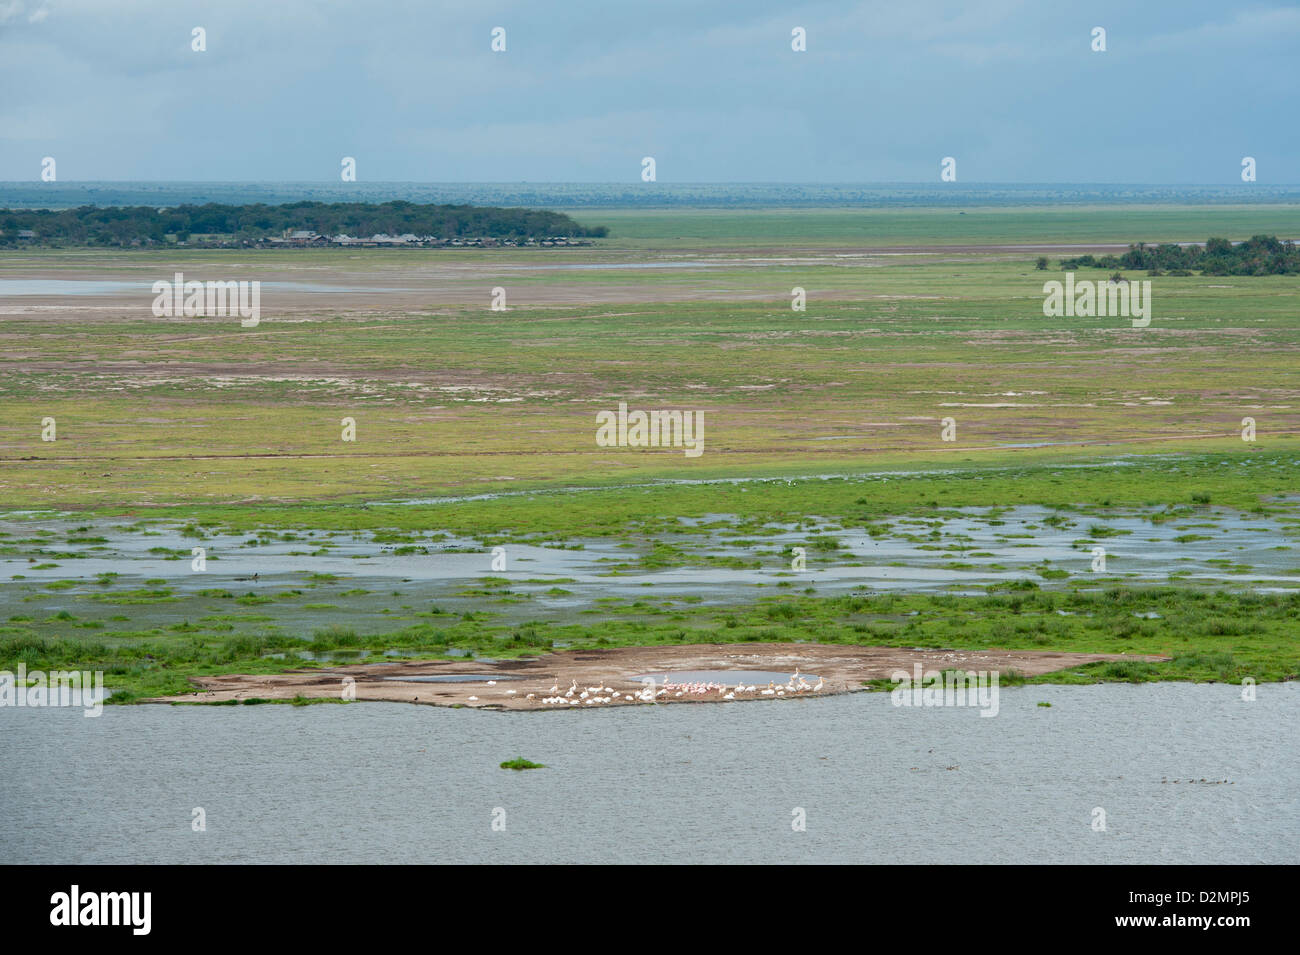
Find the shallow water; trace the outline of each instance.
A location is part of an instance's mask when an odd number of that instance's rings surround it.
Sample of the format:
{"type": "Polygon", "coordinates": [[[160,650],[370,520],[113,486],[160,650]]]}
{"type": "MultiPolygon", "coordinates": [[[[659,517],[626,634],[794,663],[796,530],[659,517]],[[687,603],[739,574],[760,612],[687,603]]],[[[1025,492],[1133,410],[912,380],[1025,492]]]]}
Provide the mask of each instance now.
{"type": "Polygon", "coordinates": [[[119,521],[0,514],[0,619],[31,617],[41,626],[114,631],[129,616],[128,628],[233,626],[252,633],[271,627],[304,637],[330,626],[369,633],[388,632],[401,621],[450,619],[452,615],[488,610],[500,624],[591,622],[583,614],[647,614],[674,603],[724,607],[767,593],[926,593],[982,594],[991,585],[1029,579],[1050,590],[1078,586],[1095,590],[1121,583],[1181,583],[1265,592],[1291,591],[1299,587],[1295,526],[1274,518],[1212,508],[1158,524],[1132,512],[1092,516],[1035,507],[950,509],[932,519],[881,518],[878,536],[820,521],[745,527],[725,513],[678,521],[681,530],[656,532],[655,539],[682,550],[687,566],[647,567],[639,562],[648,542],[601,539],[506,545],[506,569],[494,570],[490,548],[470,538],[432,533],[412,543],[386,543],[368,533],[301,531],[287,541],[254,533],[187,535],[180,523],[128,528],[119,521]],[[191,548],[201,542],[207,553],[206,571],[192,571],[191,548]],[[1103,573],[1091,570],[1094,546],[1105,546],[1107,565],[1103,573]],[[171,588],[175,594],[133,599],[131,589],[171,588]],[[791,571],[791,547],[806,550],[806,569],[791,571]],[[816,538],[838,541],[835,550],[816,550],[816,538]],[[1042,571],[1065,572],[1067,578],[1043,578],[1042,571]]]}
{"type": "MultiPolygon", "coordinates": [[[[192,573],[189,552],[200,540],[182,533],[180,525],[154,525],[148,535],[123,529],[120,522],[88,521],[80,535],[105,538],[106,543],[90,546],[66,543],[75,525],[66,519],[16,520],[0,516],[1,541],[22,553],[59,552],[78,555],[37,562],[59,565],[42,569],[22,556],[0,558],[0,581],[17,574],[39,582],[81,577],[88,592],[103,591],[88,579],[105,572],[130,577],[165,579],[170,586],[192,590],[221,586],[248,592],[317,572],[383,588],[394,581],[456,585],[489,576],[503,577],[512,589],[548,600],[572,595],[547,595],[550,574],[572,580],[561,584],[584,602],[594,596],[643,597],[645,585],[653,584],[657,593],[720,595],[756,584],[784,581],[831,590],[950,591],[965,585],[980,593],[987,584],[1028,578],[1043,582],[1036,569],[1044,563],[1078,579],[1120,577],[1130,580],[1164,582],[1175,571],[1191,582],[1225,582],[1258,590],[1287,589],[1300,585],[1294,530],[1273,519],[1220,509],[1157,524],[1130,513],[1101,516],[1066,514],[1069,524],[1058,529],[1045,523],[1059,513],[1039,507],[1016,507],[993,513],[993,509],[953,509],[937,520],[881,519],[889,531],[878,538],[830,525],[776,525],[691,531],[701,520],[681,519],[682,533],[654,535],[692,555],[760,562],[759,568],[692,566],[640,569],[639,552],[607,539],[573,541],[582,549],[531,544],[508,544],[506,569],[494,570],[490,549],[469,538],[425,539],[402,554],[363,535],[299,531],[297,539],[257,541],[257,533],[210,534],[201,539],[209,560],[205,573],[192,573]],[[806,571],[791,574],[785,547],[806,547],[806,571]],[[840,548],[827,553],[811,548],[810,537],[834,537],[840,548]],[[1106,548],[1106,571],[1091,571],[1094,546],[1106,548]],[[1111,535],[1088,540],[1093,527],[1105,528],[1111,535]],[[148,549],[161,547],[178,556],[151,555],[148,549]],[[631,564],[611,578],[612,564],[631,564]],[[42,531],[52,534],[43,543],[31,543],[42,531]]],[[[730,524],[729,515],[713,515],[709,520],[730,524]]]]}
{"type": "MultiPolygon", "coordinates": [[[[152,290],[153,281],[25,279],[0,279],[0,297],[111,295],[137,293],[153,295],[152,290]]],[[[367,287],[350,287],[334,285],[277,281],[261,281],[261,288],[265,290],[330,293],[411,291],[406,289],[367,287]]],[[[171,281],[173,275],[169,274],[159,280],[171,281]]]]}
{"type": "Polygon", "coordinates": [[[1300,732],[1300,684],[1262,685],[1255,702],[1243,702],[1238,686],[1148,684],[1002,689],[999,716],[981,719],[976,709],[895,708],[885,693],[733,704],[649,706],[558,712],[495,713],[395,704],[302,707],[110,707],[96,720],[73,710],[5,709],[0,716],[0,862],[96,863],[555,862],[881,862],[1290,863],[1300,849],[1300,769],[1292,743],[1300,732]],[[515,774],[497,765],[520,755],[548,768],[515,774]],[[191,831],[193,808],[206,811],[207,832],[191,831]],[[1095,808],[1105,810],[1106,832],[1092,830],[1095,808]],[[506,831],[492,831],[493,810],[504,810],[506,831]],[[806,813],[806,832],[791,830],[796,809],[806,813]]]}
{"type": "Polygon", "coordinates": [[[437,683],[485,683],[489,681],[516,681],[524,678],[520,676],[502,674],[439,674],[435,675],[416,675],[386,676],[381,679],[397,682],[437,683]]]}
{"type": "Polygon", "coordinates": [[[751,262],[741,259],[726,258],[712,261],[695,260],[689,261],[622,262],[588,263],[518,264],[510,263],[493,266],[501,271],[531,272],[536,271],[606,271],[673,270],[677,269],[700,270],[724,268],[740,268],[762,266],[763,262],[751,262]]]}
{"type": "MultiPolygon", "coordinates": [[[[725,670],[691,670],[687,671],[656,672],[633,677],[635,681],[651,680],[658,684],[715,683],[731,686],[741,682],[765,685],[770,682],[785,685],[793,675],[793,671],[725,670]]],[[[816,674],[800,673],[801,677],[810,682],[819,680],[816,674]]]]}

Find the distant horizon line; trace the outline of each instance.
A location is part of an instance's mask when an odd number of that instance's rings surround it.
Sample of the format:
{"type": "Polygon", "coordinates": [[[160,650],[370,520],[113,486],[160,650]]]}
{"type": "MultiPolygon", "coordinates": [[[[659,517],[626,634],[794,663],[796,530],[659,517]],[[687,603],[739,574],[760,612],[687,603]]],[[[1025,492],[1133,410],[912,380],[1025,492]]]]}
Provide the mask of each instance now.
{"type": "Polygon", "coordinates": [[[63,179],[48,183],[37,179],[0,180],[0,186],[27,185],[56,188],[62,185],[93,184],[126,185],[166,184],[205,185],[328,185],[343,188],[388,185],[422,185],[547,186],[578,185],[625,186],[650,189],[660,186],[928,186],[952,190],[973,186],[1056,187],[1060,186],[1194,188],[1297,188],[1300,183],[1182,182],[1054,181],[1030,182],[987,180],[948,183],[931,181],[879,180],[800,181],[794,180],[743,180],[739,181],[697,180],[645,183],[634,180],[372,180],[344,183],[337,180],[291,179],[63,179]]]}

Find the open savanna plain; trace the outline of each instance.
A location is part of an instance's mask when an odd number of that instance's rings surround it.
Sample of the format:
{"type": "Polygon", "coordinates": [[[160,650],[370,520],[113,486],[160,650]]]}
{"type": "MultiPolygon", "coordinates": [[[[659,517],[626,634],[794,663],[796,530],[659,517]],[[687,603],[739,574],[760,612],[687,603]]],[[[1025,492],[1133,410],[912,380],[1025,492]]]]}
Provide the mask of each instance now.
{"type": "MultiPolygon", "coordinates": [[[[0,307],[0,667],[103,669],[118,701],[190,692],[195,679],[410,658],[502,659],[604,648],[795,642],[914,648],[1130,655],[1016,680],[1291,679],[1300,671],[1300,486],[1300,280],[1293,276],[1152,276],[1150,326],[1115,317],[1046,318],[1043,282],[1060,278],[1060,256],[1121,251],[1130,243],[1300,235],[1296,206],[843,210],[605,210],[576,218],[612,231],[594,246],[570,249],[171,251],[20,250],[0,257],[0,307]],[[190,281],[262,281],[260,324],[242,329],[237,318],[155,318],[150,285],[180,272],[190,281]],[[702,412],[704,454],[596,445],[596,413],[630,407],[702,412]],[[793,288],[806,290],[806,311],[791,310],[793,288]],[[56,420],[56,441],[41,440],[46,418],[56,420]],[[344,418],[354,419],[356,441],[342,441],[344,418]]],[[[1111,270],[1083,269],[1075,277],[1104,282],[1111,270]]]]}

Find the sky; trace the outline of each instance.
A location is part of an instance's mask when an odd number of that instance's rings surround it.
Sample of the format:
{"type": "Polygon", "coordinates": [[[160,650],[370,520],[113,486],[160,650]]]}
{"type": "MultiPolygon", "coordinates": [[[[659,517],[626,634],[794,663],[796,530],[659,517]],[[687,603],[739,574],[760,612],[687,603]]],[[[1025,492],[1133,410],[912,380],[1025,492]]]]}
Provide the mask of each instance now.
{"type": "Polygon", "coordinates": [[[764,0],[597,0],[359,0],[208,0],[0,0],[0,180],[40,180],[43,158],[54,157],[59,180],[339,181],[342,157],[354,157],[358,181],[640,182],[643,157],[654,157],[658,182],[938,182],[943,157],[954,157],[958,182],[1240,184],[1243,157],[1254,157],[1259,183],[1300,183],[1300,2],[1016,2],[1005,0],[781,3],[764,0]],[[1106,52],[1092,50],[1094,27],[1106,30],[1106,52]],[[505,52],[491,50],[495,27],[505,29],[505,52]],[[796,26],[806,32],[806,51],[791,49],[796,26]],[[206,51],[191,49],[196,27],[205,30],[206,51]]]}

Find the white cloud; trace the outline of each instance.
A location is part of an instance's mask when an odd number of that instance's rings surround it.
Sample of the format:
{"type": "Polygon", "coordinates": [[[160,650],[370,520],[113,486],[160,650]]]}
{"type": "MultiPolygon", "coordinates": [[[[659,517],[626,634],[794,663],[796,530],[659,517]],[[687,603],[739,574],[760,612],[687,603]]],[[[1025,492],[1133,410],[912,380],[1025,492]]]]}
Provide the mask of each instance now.
{"type": "Polygon", "coordinates": [[[0,26],[12,21],[17,20],[21,15],[24,9],[24,4],[19,0],[0,0],[0,26]]]}
{"type": "Polygon", "coordinates": [[[1187,52],[1230,47],[1243,47],[1256,48],[1265,43],[1286,42],[1293,43],[1300,32],[1300,8],[1277,8],[1264,10],[1251,10],[1240,12],[1232,19],[1224,23],[1209,22],[1190,28],[1155,36],[1145,42],[1139,37],[1134,39],[1134,45],[1141,50],[1151,52],[1187,52]]]}

